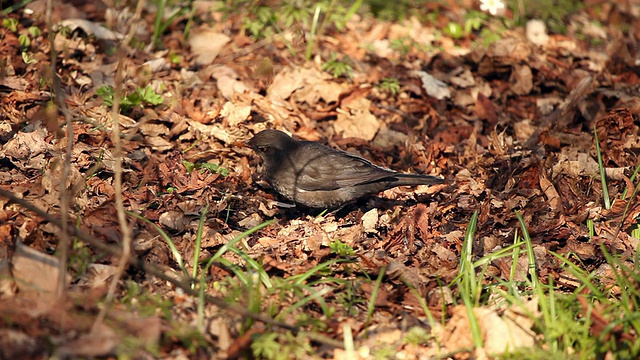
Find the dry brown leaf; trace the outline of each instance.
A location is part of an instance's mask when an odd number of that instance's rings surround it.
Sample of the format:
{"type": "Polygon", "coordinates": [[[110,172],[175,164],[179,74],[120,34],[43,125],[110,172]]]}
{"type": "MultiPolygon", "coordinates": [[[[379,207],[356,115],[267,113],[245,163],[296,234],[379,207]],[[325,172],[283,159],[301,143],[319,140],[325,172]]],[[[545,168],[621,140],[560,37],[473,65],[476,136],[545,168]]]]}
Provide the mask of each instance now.
{"type": "Polygon", "coordinates": [[[107,287],[112,276],[116,274],[117,270],[117,266],[108,265],[102,264],[98,264],[94,263],[88,265],[86,276],[83,277],[80,282],[81,284],[86,285],[92,288],[105,288],[107,287]]]}
{"type": "Polygon", "coordinates": [[[4,299],[9,298],[15,296],[18,289],[10,271],[10,265],[8,259],[4,258],[0,258],[0,299],[4,299]]]}
{"type": "Polygon", "coordinates": [[[532,19],[527,22],[525,31],[527,40],[534,44],[538,46],[546,46],[549,41],[549,37],[547,34],[547,30],[546,25],[543,21],[536,19],[532,19]]]}
{"type": "Polygon", "coordinates": [[[415,70],[410,72],[408,74],[421,80],[422,87],[428,96],[430,96],[440,100],[451,97],[451,91],[446,83],[436,78],[432,75],[424,71],[419,71],[415,70]]]}
{"type": "Polygon", "coordinates": [[[204,124],[195,121],[187,120],[191,131],[193,131],[207,138],[213,138],[221,141],[227,144],[231,144],[236,142],[240,137],[230,133],[230,129],[225,128],[218,124],[212,124],[208,125],[204,124]]]}
{"type": "Polygon", "coordinates": [[[577,148],[562,148],[557,161],[552,168],[553,178],[561,174],[569,174],[575,176],[584,176],[597,177],[599,174],[599,169],[598,164],[589,154],[578,152],[577,148]]]}
{"type": "Polygon", "coordinates": [[[295,92],[294,96],[295,100],[307,103],[309,106],[316,107],[321,100],[326,104],[336,104],[343,93],[347,91],[347,87],[343,84],[332,81],[322,81],[313,86],[307,86],[295,92]]]}
{"type": "Polygon", "coordinates": [[[228,36],[210,28],[201,27],[192,30],[189,37],[189,44],[191,48],[191,52],[196,56],[195,63],[201,66],[212,64],[213,61],[219,54],[225,45],[231,41],[231,40],[228,36]]]}
{"type": "Polygon", "coordinates": [[[108,41],[122,40],[124,37],[124,35],[113,31],[106,28],[100,24],[88,20],[82,19],[77,18],[75,19],[69,19],[61,21],[59,24],[60,27],[69,27],[72,31],[78,28],[82,29],[86,34],[92,35],[101,40],[110,40],[108,41]]]}
{"type": "Polygon", "coordinates": [[[514,123],[514,130],[515,136],[517,140],[523,143],[533,135],[536,131],[537,127],[533,126],[532,122],[529,118],[519,122],[514,123]]]}
{"type": "Polygon", "coordinates": [[[522,39],[518,38],[504,38],[490,45],[489,51],[487,55],[500,64],[505,65],[515,65],[526,60],[530,55],[532,50],[530,45],[522,39]]]}
{"type": "Polygon", "coordinates": [[[335,131],[345,137],[354,137],[363,139],[369,141],[373,140],[381,125],[374,115],[370,111],[371,101],[363,97],[351,101],[348,105],[343,105],[343,111],[340,111],[337,119],[333,124],[335,131]]]}
{"type": "Polygon", "coordinates": [[[541,176],[540,179],[540,187],[546,196],[548,201],[549,201],[549,205],[553,211],[560,211],[562,210],[561,206],[560,197],[554,186],[552,182],[545,177],[541,176]]]}
{"type": "Polygon", "coordinates": [[[47,161],[45,157],[54,148],[44,140],[47,135],[46,130],[41,126],[37,126],[33,131],[27,132],[19,132],[11,139],[6,143],[0,147],[0,158],[7,158],[16,166],[23,170],[30,169],[42,169],[45,165],[47,161]]]}
{"type": "Polygon", "coordinates": [[[296,91],[304,86],[308,86],[312,87],[322,81],[329,78],[328,75],[318,71],[316,69],[299,67],[293,68],[285,67],[274,77],[273,81],[267,90],[267,99],[278,101],[282,101],[287,99],[296,91]]]}
{"type": "Polygon", "coordinates": [[[77,357],[88,357],[105,356],[114,353],[121,341],[115,331],[110,327],[103,323],[89,333],[83,334],[80,337],[61,346],[56,350],[56,355],[63,358],[72,356],[77,357]]]}
{"type": "Polygon", "coordinates": [[[530,67],[526,65],[518,65],[520,64],[514,66],[511,76],[510,81],[512,85],[510,89],[517,95],[527,95],[532,91],[533,87],[533,75],[530,67]]]}
{"type": "Polygon", "coordinates": [[[490,124],[496,124],[498,121],[498,117],[497,113],[496,108],[492,101],[481,93],[478,93],[477,99],[475,108],[476,114],[479,119],[486,120],[490,124]]]}
{"type": "Polygon", "coordinates": [[[373,208],[365,213],[362,217],[361,219],[364,230],[367,233],[377,233],[376,226],[378,222],[379,217],[378,212],[376,208],[373,208]]]}
{"type": "Polygon", "coordinates": [[[234,70],[227,66],[223,65],[224,66],[213,66],[211,69],[211,75],[217,82],[217,86],[224,98],[228,100],[233,100],[236,95],[241,95],[250,90],[248,86],[242,81],[238,80],[239,76],[234,70]]]}
{"type": "Polygon", "coordinates": [[[0,329],[0,358],[5,359],[16,359],[37,358],[39,353],[41,353],[43,349],[37,346],[35,339],[20,331],[9,329],[0,329]]]}
{"type": "Polygon", "coordinates": [[[160,215],[158,220],[160,224],[169,229],[176,232],[182,232],[185,228],[190,222],[190,219],[184,215],[182,211],[171,210],[163,213],[160,215]]]}
{"type": "Polygon", "coordinates": [[[163,152],[168,151],[174,148],[174,143],[171,142],[162,137],[156,136],[153,136],[145,138],[145,141],[155,150],[159,152],[163,152]]]}
{"type": "MultiPolygon", "coordinates": [[[[485,351],[492,356],[500,355],[506,352],[525,347],[531,347],[535,345],[535,334],[531,329],[533,322],[526,316],[520,316],[518,309],[504,316],[499,316],[496,311],[488,308],[479,307],[472,310],[480,327],[485,351]]],[[[473,348],[472,332],[468,316],[467,308],[464,306],[457,306],[453,308],[453,313],[452,317],[445,327],[444,342],[445,347],[452,351],[463,348],[473,348]]]]}
{"type": "MultiPolygon", "coordinates": [[[[20,292],[55,293],[58,285],[59,263],[58,258],[46,254],[31,248],[21,243],[16,243],[16,252],[11,260],[13,277],[18,287],[20,292]]],[[[67,283],[71,279],[67,277],[67,283]]]]}
{"type": "Polygon", "coordinates": [[[223,106],[219,115],[227,119],[229,126],[234,127],[248,119],[251,113],[252,108],[250,104],[244,104],[238,103],[226,102],[223,106]]]}
{"type": "Polygon", "coordinates": [[[146,122],[142,124],[141,124],[139,128],[141,133],[147,136],[165,136],[169,133],[169,129],[166,125],[157,123],[146,122]]]}

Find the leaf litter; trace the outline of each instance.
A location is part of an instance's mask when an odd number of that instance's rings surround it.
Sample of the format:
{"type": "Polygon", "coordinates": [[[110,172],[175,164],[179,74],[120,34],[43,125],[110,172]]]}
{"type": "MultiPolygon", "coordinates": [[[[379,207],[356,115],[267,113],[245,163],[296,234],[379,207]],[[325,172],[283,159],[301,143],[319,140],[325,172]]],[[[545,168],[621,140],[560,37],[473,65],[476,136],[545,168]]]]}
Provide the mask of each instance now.
{"type": "MultiPolygon", "coordinates": [[[[123,192],[125,208],[160,226],[192,269],[200,214],[209,203],[199,261],[205,261],[242,232],[275,217],[277,221],[235,245],[277,280],[299,277],[332,260],[346,260],[328,266],[330,280],[319,282],[320,272],[297,283],[300,297],[327,292],[298,308],[290,294],[271,292],[267,283],[240,286],[235,268],[248,266],[242,255],[227,253],[208,271],[209,294],[229,297],[247,306],[245,295],[228,293],[256,288],[263,292],[262,310],[291,308],[284,320],[320,319],[324,326],[308,327],[340,342],[349,327],[362,359],[389,345],[405,357],[484,356],[535,345],[538,339],[529,317],[539,317],[536,297],[519,306],[503,304],[473,310],[485,347],[473,350],[468,311],[454,302],[448,284],[457,277],[465,231],[474,210],[480,214],[474,256],[476,260],[512,244],[519,225],[515,210],[522,214],[530,234],[541,280],[550,278],[567,289],[575,289],[581,282],[549,253],[565,254],[586,272],[597,272],[605,283],[616,284],[615,273],[599,248],[634,260],[639,239],[632,236],[640,210],[633,184],[638,151],[637,63],[633,52],[638,44],[611,27],[592,27],[590,20],[609,21],[604,15],[584,10],[569,16],[569,35],[552,34],[538,22],[527,23],[526,32],[508,30],[488,47],[470,44],[476,33],[459,39],[433,37],[435,25],[412,18],[396,24],[354,15],[342,32],[331,30],[316,39],[315,58],[304,61],[304,43],[290,30],[266,43],[247,38],[238,19],[196,8],[198,16],[216,18],[210,25],[194,23],[189,42],[181,41],[185,23],[172,23],[161,39],[164,49],[131,49],[125,62],[125,93],[149,87],[164,100],[158,107],[136,102],[119,120],[125,145],[123,192]],[[280,205],[281,200],[260,180],[261,165],[251,151],[236,145],[264,128],[281,128],[301,139],[319,141],[363,156],[378,164],[401,171],[442,175],[447,184],[432,187],[396,188],[323,216],[280,205]],[[349,57],[350,74],[335,78],[320,65],[337,54],[349,57]],[[604,208],[593,129],[598,135],[612,208],[604,208]],[[428,329],[434,337],[414,343],[403,342],[403,335],[413,328],[428,329]],[[397,78],[401,90],[395,94],[381,85],[384,78],[397,78]],[[355,255],[341,257],[335,253],[341,243],[353,249],[355,255]],[[386,274],[377,290],[372,286],[382,270],[386,274]],[[367,315],[367,302],[373,300],[373,317],[367,315]],[[420,47],[397,48],[403,40],[420,47]],[[187,164],[210,164],[209,168],[188,168],[187,164]],[[426,310],[445,324],[429,321],[426,310]]],[[[196,337],[197,303],[178,289],[130,268],[106,322],[91,330],[91,324],[118,260],[76,240],[70,252],[68,292],[61,300],[53,295],[59,274],[55,253],[61,231],[32,212],[3,199],[0,203],[0,241],[2,356],[108,356],[131,351],[131,336],[141,340],[135,351],[154,357],[238,357],[253,346],[249,334],[265,334],[259,324],[240,332],[235,317],[210,304],[204,313],[211,325],[196,337]]],[[[71,223],[102,241],[119,245],[121,238],[114,200],[114,165],[111,113],[98,94],[99,87],[114,84],[116,58],[104,50],[115,45],[131,12],[127,9],[98,8],[74,3],[65,5],[74,11],[54,13],[54,21],[72,32],[55,34],[59,78],[75,123],[69,178],[60,186],[64,139],[63,113],[50,109],[48,28],[37,12],[17,11],[9,17],[19,20],[20,34],[28,22],[43,29],[27,50],[37,61],[25,62],[15,33],[5,26],[0,29],[5,66],[0,81],[0,186],[52,214],[60,214],[60,196],[69,196],[71,223]]],[[[131,218],[136,255],[172,273],[180,273],[176,256],[151,224],[131,218]]],[[[528,262],[523,253],[519,258],[503,257],[490,261],[483,283],[528,279],[528,262]]],[[[318,356],[348,358],[350,353],[313,344],[318,356]]],[[[600,334],[609,322],[598,308],[592,331],[600,334]]],[[[148,44],[153,24],[150,16],[141,22],[141,39],[148,44]]],[[[636,28],[640,22],[617,5],[614,10],[636,28]]],[[[635,340],[638,334],[620,330],[621,338],[635,340]]],[[[443,15],[454,9],[440,4],[443,15]]],[[[435,23],[446,21],[441,13],[435,23]]]]}

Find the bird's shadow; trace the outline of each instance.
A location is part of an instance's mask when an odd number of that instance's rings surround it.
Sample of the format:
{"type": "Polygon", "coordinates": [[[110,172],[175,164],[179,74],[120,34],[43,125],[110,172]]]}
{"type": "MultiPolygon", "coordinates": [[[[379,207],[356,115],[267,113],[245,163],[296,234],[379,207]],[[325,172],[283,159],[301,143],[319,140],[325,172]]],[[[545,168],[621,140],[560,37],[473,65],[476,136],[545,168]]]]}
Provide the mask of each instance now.
{"type": "Polygon", "coordinates": [[[347,218],[353,211],[360,210],[363,214],[375,208],[382,211],[391,209],[399,206],[412,207],[421,203],[427,203],[435,197],[432,195],[422,195],[417,199],[402,199],[404,200],[393,199],[377,196],[373,196],[357,200],[346,204],[340,207],[331,209],[324,209],[312,208],[299,204],[286,203],[287,205],[278,209],[276,216],[281,219],[292,220],[299,219],[306,216],[316,216],[332,214],[336,218],[347,218]]]}

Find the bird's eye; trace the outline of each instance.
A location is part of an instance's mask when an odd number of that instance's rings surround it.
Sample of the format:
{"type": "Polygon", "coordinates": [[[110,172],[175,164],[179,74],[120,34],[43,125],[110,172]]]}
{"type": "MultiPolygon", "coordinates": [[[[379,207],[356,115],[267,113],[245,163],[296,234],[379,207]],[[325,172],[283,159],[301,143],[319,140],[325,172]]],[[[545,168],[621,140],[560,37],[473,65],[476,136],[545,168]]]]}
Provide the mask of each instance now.
{"type": "Polygon", "coordinates": [[[267,151],[267,147],[262,145],[258,145],[260,146],[257,146],[258,151],[262,152],[266,152],[267,151]]]}

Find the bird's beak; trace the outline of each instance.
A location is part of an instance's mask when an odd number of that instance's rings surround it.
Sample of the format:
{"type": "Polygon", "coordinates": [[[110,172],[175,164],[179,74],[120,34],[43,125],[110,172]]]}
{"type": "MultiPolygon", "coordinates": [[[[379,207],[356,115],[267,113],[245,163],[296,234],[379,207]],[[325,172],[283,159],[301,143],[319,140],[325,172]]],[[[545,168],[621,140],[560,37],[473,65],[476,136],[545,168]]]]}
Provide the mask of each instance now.
{"type": "Polygon", "coordinates": [[[249,146],[248,141],[249,140],[241,141],[240,140],[233,143],[233,146],[244,148],[250,148],[250,144],[249,146]]]}

